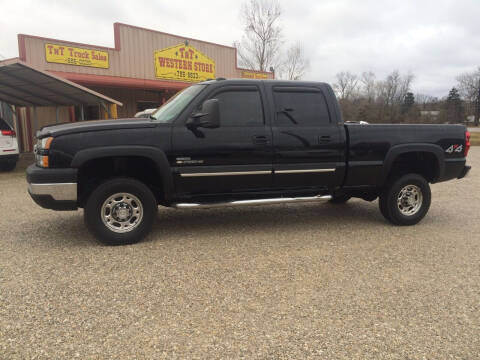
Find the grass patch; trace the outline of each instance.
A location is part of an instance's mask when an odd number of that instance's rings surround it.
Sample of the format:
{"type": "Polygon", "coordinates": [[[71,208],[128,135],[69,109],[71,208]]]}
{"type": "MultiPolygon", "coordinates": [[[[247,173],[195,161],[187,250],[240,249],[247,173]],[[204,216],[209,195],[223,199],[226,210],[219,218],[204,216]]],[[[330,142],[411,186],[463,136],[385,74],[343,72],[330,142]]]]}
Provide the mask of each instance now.
{"type": "Polygon", "coordinates": [[[472,146],[480,146],[480,132],[471,132],[470,142],[472,146]]]}

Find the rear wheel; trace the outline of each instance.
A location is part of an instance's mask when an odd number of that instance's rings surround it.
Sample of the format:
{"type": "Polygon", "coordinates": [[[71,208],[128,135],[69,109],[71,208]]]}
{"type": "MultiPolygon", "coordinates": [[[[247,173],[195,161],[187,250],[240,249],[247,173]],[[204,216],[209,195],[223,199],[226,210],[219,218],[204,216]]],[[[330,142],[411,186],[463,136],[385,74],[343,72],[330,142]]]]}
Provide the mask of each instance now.
{"type": "Polygon", "coordinates": [[[431,201],[431,193],[429,185],[425,178],[417,174],[408,174],[391,181],[386,187],[380,197],[379,204],[380,210],[384,217],[392,223],[396,225],[414,225],[423,219],[429,209],[431,201]]]}
{"type": "Polygon", "coordinates": [[[144,184],[134,179],[128,178],[117,178],[107,181],[101,184],[92,192],[87,201],[84,211],[84,217],[86,224],[89,229],[98,240],[108,245],[122,245],[135,243],[143,239],[150,231],[154,220],[157,209],[157,205],[155,197],[151,190],[144,184]]]}

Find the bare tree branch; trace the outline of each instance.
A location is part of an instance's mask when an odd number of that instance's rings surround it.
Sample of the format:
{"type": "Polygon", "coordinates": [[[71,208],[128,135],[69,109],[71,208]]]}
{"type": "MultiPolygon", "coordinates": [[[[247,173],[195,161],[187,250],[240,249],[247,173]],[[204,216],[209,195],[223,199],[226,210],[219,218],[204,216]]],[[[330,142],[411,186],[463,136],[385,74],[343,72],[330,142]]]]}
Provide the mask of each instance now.
{"type": "Polygon", "coordinates": [[[474,114],[474,120],[475,126],[478,126],[480,121],[480,67],[475,71],[471,72],[462,74],[457,77],[458,85],[461,94],[464,99],[472,105],[474,114]]]}
{"type": "Polygon", "coordinates": [[[282,43],[282,34],[278,21],[281,15],[281,9],[277,0],[250,0],[242,5],[241,15],[244,26],[245,33],[241,41],[234,44],[237,49],[239,58],[239,62],[241,66],[254,70],[263,71],[268,71],[270,67],[276,68],[280,60],[279,54],[282,43]]]}
{"type": "Polygon", "coordinates": [[[410,72],[402,77],[397,69],[387,76],[385,80],[377,82],[377,88],[378,94],[377,101],[380,106],[380,118],[387,119],[387,118],[392,122],[396,122],[398,118],[399,108],[403,101],[406,95],[410,90],[414,77],[410,72]]]}
{"type": "Polygon", "coordinates": [[[305,52],[303,47],[300,43],[296,43],[290,47],[287,51],[284,59],[277,73],[279,77],[284,79],[291,80],[300,80],[304,76],[310,65],[308,60],[305,56],[305,52]]]}
{"type": "Polygon", "coordinates": [[[357,75],[351,73],[347,71],[348,72],[341,72],[336,74],[337,82],[333,86],[333,87],[340,99],[349,99],[356,95],[358,88],[358,83],[359,81],[357,75]]]}
{"type": "Polygon", "coordinates": [[[367,72],[363,72],[360,81],[362,84],[362,88],[364,96],[366,97],[369,103],[371,103],[375,100],[376,96],[376,78],[375,74],[371,71],[367,72]]]}

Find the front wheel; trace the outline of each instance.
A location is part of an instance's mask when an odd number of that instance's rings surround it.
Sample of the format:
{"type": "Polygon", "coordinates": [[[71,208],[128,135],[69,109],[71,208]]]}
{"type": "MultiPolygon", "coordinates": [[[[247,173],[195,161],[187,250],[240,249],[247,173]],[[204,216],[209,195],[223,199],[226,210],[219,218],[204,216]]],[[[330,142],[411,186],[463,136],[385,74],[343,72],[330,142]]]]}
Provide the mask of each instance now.
{"type": "Polygon", "coordinates": [[[97,239],[107,245],[123,245],[135,243],[144,238],[150,231],[156,214],[157,206],[155,197],[151,190],[144,184],[134,179],[128,178],[116,178],[107,181],[99,185],[90,195],[84,209],[84,217],[86,225],[97,239]]]}
{"type": "Polygon", "coordinates": [[[429,209],[431,201],[431,193],[429,185],[425,178],[417,174],[407,174],[395,180],[388,184],[380,196],[379,205],[381,211],[385,218],[393,224],[406,226],[416,224],[423,219],[429,209]]]}

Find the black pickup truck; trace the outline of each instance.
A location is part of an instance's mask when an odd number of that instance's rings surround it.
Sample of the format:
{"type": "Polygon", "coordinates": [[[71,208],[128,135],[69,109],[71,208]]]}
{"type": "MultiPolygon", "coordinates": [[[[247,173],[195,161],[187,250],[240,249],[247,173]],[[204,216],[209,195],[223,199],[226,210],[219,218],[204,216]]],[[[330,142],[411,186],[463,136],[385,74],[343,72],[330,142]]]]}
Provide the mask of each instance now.
{"type": "Polygon", "coordinates": [[[372,125],[344,123],[334,93],[328,84],[315,82],[302,82],[217,79],[193,85],[179,93],[155,112],[150,119],[133,119],[79,122],[45,127],[37,133],[36,162],[27,169],[29,192],[36,203],[45,208],[57,210],[75,210],[83,207],[86,225],[97,238],[107,244],[125,244],[139,241],[150,231],[158,205],[181,208],[232,206],[328,200],[332,203],[343,203],[354,197],[372,201],[378,197],[381,212],[387,220],[396,225],[414,225],[427,214],[432,199],[429,184],[464,177],[471,168],[465,164],[469,146],[469,134],[463,125],[372,125]]]}

